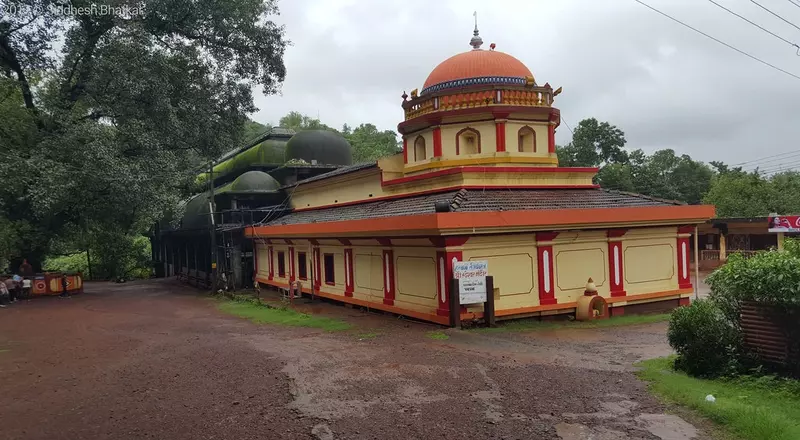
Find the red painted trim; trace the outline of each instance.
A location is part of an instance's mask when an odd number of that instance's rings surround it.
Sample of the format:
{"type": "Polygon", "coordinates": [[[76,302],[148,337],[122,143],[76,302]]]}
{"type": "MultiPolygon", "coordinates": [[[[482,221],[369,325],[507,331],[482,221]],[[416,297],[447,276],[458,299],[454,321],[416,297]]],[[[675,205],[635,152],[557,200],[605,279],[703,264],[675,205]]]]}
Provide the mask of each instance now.
{"type": "MultiPolygon", "coordinates": [[[[319,290],[313,294],[326,298],[342,302],[407,316],[426,321],[437,323],[443,325],[447,325],[449,321],[449,317],[444,317],[433,314],[428,314],[400,307],[384,305],[380,302],[374,302],[343,296],[340,294],[327,292],[319,290]]],[[[278,282],[267,282],[262,279],[258,280],[272,286],[286,288],[287,284],[278,282]]],[[[311,294],[311,290],[304,287],[303,290],[304,293],[311,294]]]]}
{"type": "MultiPolygon", "coordinates": [[[[351,244],[350,240],[339,238],[338,240],[342,245],[347,246],[351,246],[351,244]]],[[[338,205],[336,206],[340,206],[342,205],[338,205]]]]}
{"type": "Polygon", "coordinates": [[[442,157],[442,145],[441,130],[440,126],[433,129],[433,157],[442,157]]]}
{"type": "Polygon", "coordinates": [[[551,124],[549,125],[548,126],[548,153],[555,153],[555,126],[551,124]]]}
{"type": "Polygon", "coordinates": [[[619,229],[609,229],[607,232],[607,237],[610,238],[618,238],[623,236],[629,230],[626,228],[621,228],[619,229]]]}
{"type": "Polygon", "coordinates": [[[391,239],[389,238],[376,238],[376,239],[381,246],[385,246],[388,247],[392,246],[391,239]]]}
{"type": "Polygon", "coordinates": [[[598,168],[580,167],[454,167],[429,172],[422,174],[388,180],[382,180],[381,185],[386,186],[406,183],[430,179],[447,175],[473,173],[479,173],[483,174],[488,173],[597,173],[598,168]]]}
{"type": "Polygon", "coordinates": [[[462,261],[463,257],[463,253],[460,251],[452,251],[448,252],[440,251],[437,254],[437,285],[439,288],[440,297],[439,298],[437,310],[437,315],[442,316],[449,316],[449,301],[450,295],[454,292],[451,292],[450,280],[453,278],[453,261],[462,261]],[[439,258],[444,257],[444,276],[443,280],[444,282],[443,291],[441,285],[442,279],[440,270],[441,268],[439,258]]]}
{"type": "Polygon", "coordinates": [[[554,240],[559,234],[559,232],[538,232],[534,234],[537,242],[537,267],[539,286],[539,297],[541,306],[556,304],[557,302],[554,291],[555,286],[554,273],[554,267],[553,245],[539,245],[539,243],[550,242],[554,240]]]}
{"type": "Polygon", "coordinates": [[[681,234],[687,234],[694,233],[695,226],[691,225],[684,225],[678,227],[678,233],[681,234]]]}
{"type": "Polygon", "coordinates": [[[268,246],[268,255],[269,259],[268,268],[269,272],[268,276],[268,280],[272,281],[274,277],[274,259],[273,248],[270,244],[270,246],[268,246]]]}
{"type": "MultiPolygon", "coordinates": [[[[289,247],[289,281],[291,282],[295,281],[296,277],[295,262],[295,248],[293,247],[289,247]]],[[[288,241],[290,240],[285,240],[288,241]]]]}
{"type": "Polygon", "coordinates": [[[539,232],[535,233],[536,242],[549,242],[554,240],[559,234],[559,232],[539,232]]]}
{"type": "Polygon", "coordinates": [[[404,163],[407,164],[408,162],[408,143],[406,138],[404,136],[403,141],[403,147],[404,163]]]}
{"type": "Polygon", "coordinates": [[[492,111],[492,115],[494,119],[508,119],[510,113],[508,112],[492,111]]]}
{"type": "Polygon", "coordinates": [[[437,294],[437,315],[442,316],[449,316],[449,304],[446,286],[447,286],[448,282],[446,267],[446,251],[436,251],[436,272],[437,294]]]}
{"type": "Polygon", "coordinates": [[[314,285],[317,290],[321,285],[321,269],[320,248],[313,248],[314,267],[312,269],[315,273],[314,285]]]}
{"type": "Polygon", "coordinates": [[[345,271],[345,297],[352,297],[354,290],[354,278],[353,255],[353,249],[344,249],[345,271]]]}
{"type": "Polygon", "coordinates": [[[460,155],[460,137],[463,133],[467,132],[471,132],[476,135],[477,139],[478,149],[477,153],[480,154],[481,152],[481,138],[480,133],[475,128],[467,127],[457,132],[456,137],[456,155],[460,155]]]}
{"type": "Polygon", "coordinates": [[[395,280],[394,267],[393,250],[383,250],[383,254],[382,269],[384,281],[384,292],[385,294],[383,302],[386,305],[393,305],[395,298],[395,280]],[[387,277],[387,271],[388,273],[388,280],[387,277]]]}
{"type": "Polygon", "coordinates": [[[610,293],[612,297],[622,296],[626,296],[626,293],[624,289],[624,268],[622,248],[622,241],[609,241],[608,246],[609,276],[610,278],[610,293]]]}
{"type": "Polygon", "coordinates": [[[610,314],[610,316],[614,317],[617,316],[623,316],[625,311],[625,306],[619,306],[615,307],[611,307],[609,310],[610,314]]]}
{"type": "Polygon", "coordinates": [[[245,235],[250,238],[254,236],[295,236],[299,237],[320,236],[383,236],[398,234],[407,235],[432,235],[453,230],[469,228],[508,228],[523,227],[533,229],[548,229],[586,227],[593,229],[602,228],[608,225],[623,223],[637,223],[668,222],[679,223],[706,220],[714,217],[715,209],[709,205],[681,205],[677,206],[654,206],[613,208],[581,208],[536,210],[437,213],[399,216],[356,220],[347,220],[313,223],[267,226],[249,226],[245,228],[245,235]]]}
{"type": "Polygon", "coordinates": [[[470,236],[449,236],[447,237],[431,237],[429,238],[432,244],[438,248],[453,247],[463,246],[469,240],[470,236]]]}
{"type": "MultiPolygon", "coordinates": [[[[398,124],[398,133],[403,134],[412,133],[433,125],[438,125],[441,121],[442,117],[447,117],[486,113],[495,113],[491,106],[485,107],[477,107],[446,111],[440,111],[430,114],[419,116],[415,118],[404,121],[398,124]]],[[[517,106],[509,106],[503,105],[498,115],[503,114],[507,115],[513,113],[548,115],[551,119],[554,115],[560,116],[560,112],[557,108],[517,106]]]]}
{"type": "Polygon", "coordinates": [[[687,298],[689,297],[685,298],[680,298],[679,301],[679,306],[686,306],[690,305],[691,302],[691,298],[687,298]]]}
{"type": "Polygon", "coordinates": [[[506,141],[505,130],[506,132],[505,122],[495,122],[496,130],[496,152],[506,152],[506,141]]]}
{"type": "Polygon", "coordinates": [[[309,211],[337,207],[357,205],[373,202],[407,198],[420,195],[424,195],[454,191],[462,189],[473,190],[500,189],[504,190],[523,189],[595,189],[601,186],[597,184],[589,185],[518,185],[514,186],[502,185],[458,185],[446,187],[406,193],[339,203],[330,204],[312,207],[298,208],[292,212],[309,211]]]}
{"type": "Polygon", "coordinates": [[[522,142],[521,135],[524,130],[528,130],[532,133],[533,145],[533,152],[538,152],[537,145],[536,132],[534,128],[530,127],[529,125],[525,125],[519,129],[517,133],[518,147],[518,152],[524,152],[523,147],[524,147],[522,142]]]}
{"type": "Polygon", "coordinates": [[[690,275],[689,248],[689,237],[678,237],[677,240],[678,276],[678,287],[681,289],[692,287],[690,275]]]}

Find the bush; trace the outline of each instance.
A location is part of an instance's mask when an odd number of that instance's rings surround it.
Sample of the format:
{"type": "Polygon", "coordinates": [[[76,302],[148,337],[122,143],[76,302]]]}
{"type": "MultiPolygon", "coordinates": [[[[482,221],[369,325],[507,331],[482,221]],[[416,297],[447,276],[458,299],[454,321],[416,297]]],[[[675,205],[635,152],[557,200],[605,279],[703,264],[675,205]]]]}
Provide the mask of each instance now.
{"type": "Polygon", "coordinates": [[[790,309],[800,306],[800,240],[790,239],[785,241],[785,250],[760,252],[747,259],[735,254],[730,256],[726,264],[711,274],[706,280],[711,288],[710,296],[731,323],[738,323],[741,301],[755,301],[785,307],[790,309]]]}
{"type": "Polygon", "coordinates": [[[671,346],[678,354],[675,364],[676,368],[694,376],[713,377],[731,372],[736,366],[735,356],[738,343],[738,333],[722,312],[711,300],[699,300],[694,302],[689,306],[679,308],[673,311],[669,322],[668,339],[671,346]]]}

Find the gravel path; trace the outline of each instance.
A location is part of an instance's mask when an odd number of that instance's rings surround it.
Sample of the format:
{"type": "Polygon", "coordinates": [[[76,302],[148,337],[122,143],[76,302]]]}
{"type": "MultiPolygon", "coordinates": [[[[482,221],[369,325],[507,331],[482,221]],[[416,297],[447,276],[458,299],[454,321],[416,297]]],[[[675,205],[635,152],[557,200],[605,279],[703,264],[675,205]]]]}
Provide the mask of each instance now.
{"type": "Polygon", "coordinates": [[[575,330],[513,334],[488,334],[446,330],[451,339],[435,342],[424,335],[437,327],[330,305],[316,305],[315,310],[353,322],[358,330],[328,334],[317,330],[255,325],[217,312],[214,302],[167,280],[118,285],[88,284],[86,294],[69,299],[48,298],[28,301],[0,311],[0,439],[204,439],[309,438],[420,439],[424,438],[585,439],[687,439],[708,437],[691,425],[664,410],[633,375],[631,364],[639,359],[668,353],[662,324],[598,330],[575,330]]]}

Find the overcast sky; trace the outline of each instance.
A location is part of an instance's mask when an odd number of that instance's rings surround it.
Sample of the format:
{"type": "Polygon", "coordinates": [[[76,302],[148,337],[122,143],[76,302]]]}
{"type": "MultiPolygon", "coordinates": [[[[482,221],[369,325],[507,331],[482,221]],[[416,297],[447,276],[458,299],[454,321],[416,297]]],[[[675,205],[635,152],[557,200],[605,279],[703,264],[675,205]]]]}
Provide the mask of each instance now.
{"type": "MultiPolygon", "coordinates": [[[[563,119],[571,128],[580,120],[591,116],[618,126],[625,132],[629,147],[653,151],[667,147],[704,161],[719,160],[735,164],[785,152],[800,151],[800,81],[743,56],[665,18],[631,0],[497,0],[492,2],[467,0],[281,0],[278,22],[285,25],[288,38],[293,42],[285,57],[288,74],[280,95],[255,97],[260,110],[253,119],[273,123],[292,109],[313,116],[334,127],[371,121],[381,129],[394,129],[402,119],[401,94],[421,87],[430,71],[445,58],[470,49],[474,10],[478,10],[478,26],[486,48],[492,42],[527,65],[541,85],[546,82],[565,91],[555,100],[563,119]]],[[[653,6],[747,52],[800,76],[800,58],[792,47],[703,0],[643,0],[653,6]]],[[[724,5],[789,40],[800,41],[800,32],[747,0],[717,0],[724,5]]],[[[787,0],[757,0],[762,4],[800,26],[800,9],[787,0]]],[[[761,168],[781,163],[800,168],[800,153],[764,163],[761,168]]],[[[557,144],[569,143],[570,132],[563,123],[557,132],[557,144]]]]}

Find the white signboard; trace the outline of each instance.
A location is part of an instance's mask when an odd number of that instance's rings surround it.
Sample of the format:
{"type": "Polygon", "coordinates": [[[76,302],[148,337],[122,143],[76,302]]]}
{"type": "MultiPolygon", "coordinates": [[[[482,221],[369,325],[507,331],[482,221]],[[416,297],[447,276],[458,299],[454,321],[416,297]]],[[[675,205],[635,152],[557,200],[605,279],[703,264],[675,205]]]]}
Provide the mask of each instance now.
{"type": "Polygon", "coordinates": [[[486,278],[488,275],[488,260],[479,260],[477,261],[472,261],[454,262],[453,268],[454,278],[458,280],[459,284],[460,298],[460,304],[472,304],[486,302],[487,298],[486,278]]]}

